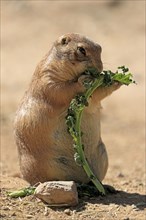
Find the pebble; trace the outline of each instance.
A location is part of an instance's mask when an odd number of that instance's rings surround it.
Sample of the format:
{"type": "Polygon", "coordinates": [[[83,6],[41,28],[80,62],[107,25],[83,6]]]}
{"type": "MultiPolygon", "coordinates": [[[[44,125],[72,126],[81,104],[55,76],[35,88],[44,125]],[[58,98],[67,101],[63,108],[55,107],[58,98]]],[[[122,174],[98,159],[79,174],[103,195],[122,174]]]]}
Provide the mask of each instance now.
{"type": "Polygon", "coordinates": [[[2,209],[6,211],[11,209],[7,206],[3,207],[2,209]]]}
{"type": "Polygon", "coordinates": [[[120,173],[116,176],[122,178],[124,177],[124,174],[122,173],[120,173]]]}
{"type": "Polygon", "coordinates": [[[119,182],[123,185],[129,185],[129,182],[125,181],[124,181],[119,182]]]}
{"type": "Polygon", "coordinates": [[[16,213],[14,212],[10,215],[12,216],[16,216],[16,213]]]}
{"type": "Polygon", "coordinates": [[[136,209],[137,208],[135,204],[133,204],[131,205],[132,209],[136,209]]]}
{"type": "Polygon", "coordinates": [[[69,209],[65,209],[64,212],[65,214],[70,215],[71,215],[71,210],[69,209]]]}
{"type": "Polygon", "coordinates": [[[137,206],[135,204],[131,204],[133,205],[131,206],[133,210],[134,209],[136,211],[138,211],[139,210],[137,206]]]}
{"type": "Polygon", "coordinates": [[[49,208],[45,207],[44,214],[44,216],[48,216],[48,209],[49,208]]]}
{"type": "Polygon", "coordinates": [[[35,216],[31,215],[26,215],[26,218],[33,218],[35,216]]]}
{"type": "Polygon", "coordinates": [[[78,211],[74,210],[72,212],[73,215],[77,213],[76,212],[78,211]]]}

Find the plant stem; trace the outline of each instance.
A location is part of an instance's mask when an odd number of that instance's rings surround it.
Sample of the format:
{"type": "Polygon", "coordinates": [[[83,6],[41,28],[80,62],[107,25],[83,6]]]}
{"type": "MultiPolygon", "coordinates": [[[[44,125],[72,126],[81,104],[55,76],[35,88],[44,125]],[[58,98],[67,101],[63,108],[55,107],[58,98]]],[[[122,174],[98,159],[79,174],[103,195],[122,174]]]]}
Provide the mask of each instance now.
{"type": "Polygon", "coordinates": [[[10,196],[12,198],[24,197],[30,195],[34,194],[35,189],[36,187],[31,186],[29,187],[28,187],[18,190],[12,192],[8,192],[8,196],[10,196]]]}
{"type": "MultiPolygon", "coordinates": [[[[81,140],[81,130],[80,126],[82,117],[82,113],[84,109],[84,105],[77,113],[76,111],[76,120],[75,129],[77,133],[77,139],[76,144],[78,147],[77,146],[77,151],[80,156],[81,162],[82,160],[82,165],[87,175],[91,180],[97,188],[101,194],[105,195],[105,190],[101,182],[99,181],[90,168],[86,158],[85,157],[85,156],[81,140]]],[[[99,81],[99,79],[94,81],[91,88],[86,91],[85,94],[85,98],[86,98],[88,102],[88,100],[96,88],[100,86],[103,82],[103,77],[101,77],[99,81]]]]}

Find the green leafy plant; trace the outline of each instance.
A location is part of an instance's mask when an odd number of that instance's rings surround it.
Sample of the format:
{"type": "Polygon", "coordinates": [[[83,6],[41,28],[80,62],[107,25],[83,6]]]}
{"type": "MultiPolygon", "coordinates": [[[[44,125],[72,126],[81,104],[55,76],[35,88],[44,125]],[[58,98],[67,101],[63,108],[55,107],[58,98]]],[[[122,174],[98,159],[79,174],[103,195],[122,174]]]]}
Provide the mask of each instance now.
{"type": "Polygon", "coordinates": [[[86,90],[84,94],[80,94],[73,98],[68,109],[68,113],[66,117],[66,123],[68,127],[68,130],[73,139],[74,143],[73,146],[75,150],[74,158],[77,165],[82,166],[87,175],[94,184],[99,192],[103,195],[105,195],[105,190],[103,185],[102,184],[94,174],[91,169],[85,156],[84,151],[84,145],[83,147],[81,136],[82,138],[81,124],[82,114],[85,107],[88,106],[88,101],[91,96],[95,90],[99,87],[104,87],[109,86],[116,82],[123,84],[128,85],[136,82],[132,80],[132,75],[133,74],[129,73],[129,69],[124,66],[122,66],[117,68],[119,69],[114,73],[112,71],[108,70],[109,71],[104,71],[100,73],[94,68],[87,69],[83,74],[91,76],[92,78],[84,81],[83,84],[85,86],[86,90]]]}
{"type": "Polygon", "coordinates": [[[34,192],[36,188],[37,187],[31,186],[24,188],[11,192],[6,193],[9,195],[7,196],[11,196],[9,197],[13,198],[23,197],[34,194],[34,192]]]}

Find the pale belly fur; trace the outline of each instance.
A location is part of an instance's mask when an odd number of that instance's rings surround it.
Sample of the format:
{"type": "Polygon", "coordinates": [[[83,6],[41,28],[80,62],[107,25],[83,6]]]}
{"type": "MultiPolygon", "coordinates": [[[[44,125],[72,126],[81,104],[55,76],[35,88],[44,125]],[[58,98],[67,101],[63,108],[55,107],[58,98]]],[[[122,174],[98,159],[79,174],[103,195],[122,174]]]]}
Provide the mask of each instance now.
{"type": "MultiPolygon", "coordinates": [[[[67,127],[65,123],[65,115],[62,115],[59,119],[57,124],[57,128],[54,131],[52,135],[52,139],[54,140],[52,149],[54,149],[54,153],[55,157],[54,157],[52,162],[58,171],[58,175],[61,178],[69,180],[74,180],[82,182],[86,182],[90,181],[86,174],[82,167],[76,164],[74,160],[74,155],[75,151],[73,147],[73,140],[71,136],[67,131],[67,127]]],[[[98,114],[100,114],[98,110],[97,112],[91,114],[87,112],[84,112],[82,119],[81,127],[82,133],[83,131],[82,141],[84,148],[85,155],[90,166],[94,173],[99,177],[100,177],[100,170],[99,172],[100,167],[99,162],[100,164],[99,155],[100,154],[98,151],[100,146],[99,144],[101,140],[100,139],[100,121],[97,119],[100,118],[98,114]]]]}
{"type": "MultiPolygon", "coordinates": [[[[16,126],[17,140],[17,144],[19,152],[20,166],[22,174],[25,179],[32,184],[38,182],[42,182],[52,180],[73,180],[77,182],[86,182],[90,181],[82,167],[77,165],[74,160],[75,151],[73,147],[73,140],[71,136],[67,130],[67,126],[65,122],[65,118],[67,113],[65,112],[55,119],[46,119],[45,116],[43,121],[37,125],[38,117],[38,111],[36,114],[37,117],[34,118],[34,114],[30,117],[31,111],[26,113],[20,111],[17,116],[16,123],[17,125],[17,121],[23,126],[16,126]],[[29,119],[29,124],[20,123],[21,118],[23,119],[28,116],[32,119],[32,123],[29,119]],[[52,130],[48,130],[48,123],[52,130]],[[39,132],[39,126],[41,130],[39,132]]],[[[104,178],[107,168],[107,155],[104,144],[101,142],[100,133],[100,108],[96,108],[96,111],[88,111],[88,107],[83,114],[81,125],[81,129],[83,133],[82,140],[83,145],[84,143],[84,149],[85,155],[90,166],[96,176],[101,180],[104,178]]]]}

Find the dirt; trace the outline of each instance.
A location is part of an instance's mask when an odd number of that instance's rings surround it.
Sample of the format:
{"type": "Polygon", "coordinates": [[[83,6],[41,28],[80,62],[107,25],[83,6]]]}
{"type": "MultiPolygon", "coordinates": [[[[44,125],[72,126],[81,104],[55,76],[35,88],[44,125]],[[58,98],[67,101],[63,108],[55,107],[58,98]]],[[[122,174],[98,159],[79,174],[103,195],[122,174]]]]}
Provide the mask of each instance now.
{"type": "Polygon", "coordinates": [[[1,219],[28,219],[57,220],[61,219],[88,220],[96,220],[100,219],[105,220],[142,220],[146,219],[145,174],[145,1],[141,0],[129,1],[43,1],[13,1],[1,1],[1,91],[1,215],[1,219]],[[83,34],[98,42],[103,47],[102,58],[105,69],[110,69],[115,70],[118,66],[125,65],[129,67],[135,78],[137,85],[124,86],[108,98],[103,101],[102,118],[102,137],[107,147],[109,158],[109,169],[103,183],[114,186],[120,192],[113,195],[111,194],[104,197],[98,196],[89,198],[85,197],[79,198],[79,206],[66,208],[49,207],[45,204],[33,196],[29,196],[24,198],[12,199],[7,196],[7,192],[16,189],[27,186],[29,184],[15,175],[19,172],[19,167],[17,150],[13,136],[13,121],[16,110],[21,99],[27,87],[37,63],[48,50],[52,42],[61,35],[68,32],[74,32],[83,34]]]}

